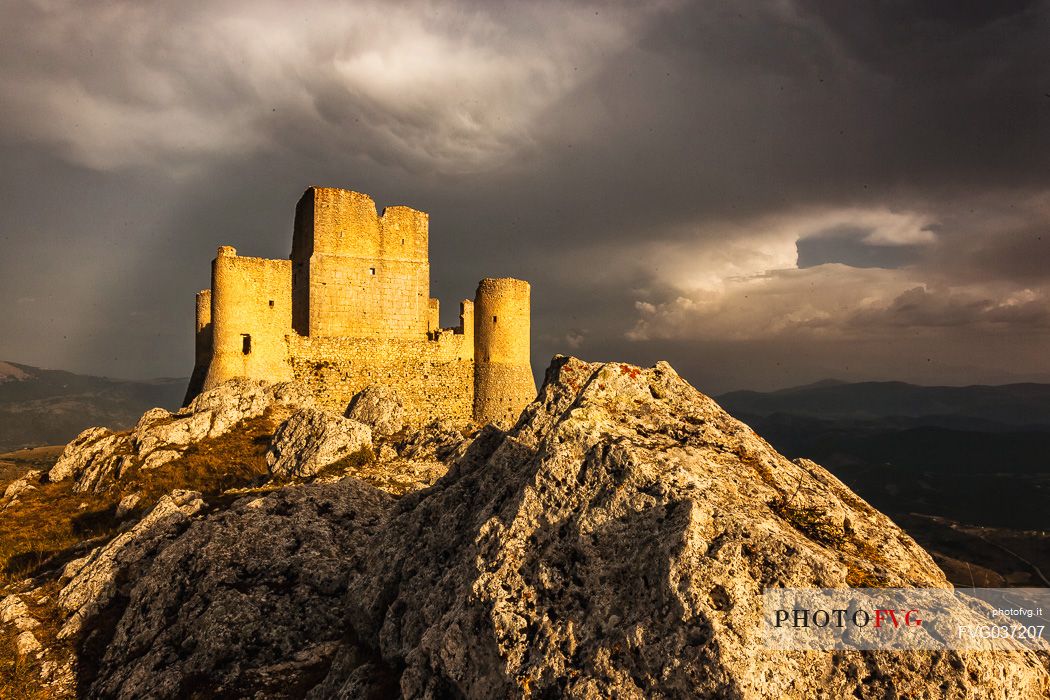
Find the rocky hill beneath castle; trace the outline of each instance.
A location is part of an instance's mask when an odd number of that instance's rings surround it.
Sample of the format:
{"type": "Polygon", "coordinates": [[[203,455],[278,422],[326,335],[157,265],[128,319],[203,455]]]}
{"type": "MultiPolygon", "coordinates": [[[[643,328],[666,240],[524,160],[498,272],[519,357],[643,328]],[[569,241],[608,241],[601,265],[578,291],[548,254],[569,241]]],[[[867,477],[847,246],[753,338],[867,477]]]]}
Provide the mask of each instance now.
{"type": "Polygon", "coordinates": [[[436,422],[418,430],[406,428],[397,397],[377,386],[365,391],[342,415],[319,409],[300,385],[238,380],[205,393],[180,412],[148,411],[129,432],[89,429],[72,442],[50,473],[32,473],[6,486],[0,505],[6,597],[0,603],[0,689],[50,697],[574,698],[1044,697],[1050,689],[1045,662],[1032,653],[890,652],[776,652],[762,648],[762,590],[781,587],[949,586],[930,556],[896,526],[814,462],[788,459],[661,363],[650,369],[558,357],[551,365],[539,395],[510,430],[436,422]]]}

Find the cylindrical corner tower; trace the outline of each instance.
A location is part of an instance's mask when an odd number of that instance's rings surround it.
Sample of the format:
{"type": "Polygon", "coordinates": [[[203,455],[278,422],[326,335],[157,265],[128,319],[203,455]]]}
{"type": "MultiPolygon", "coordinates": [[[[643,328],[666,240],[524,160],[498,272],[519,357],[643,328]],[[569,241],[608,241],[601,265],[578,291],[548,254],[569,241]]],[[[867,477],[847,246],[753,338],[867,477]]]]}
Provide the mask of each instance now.
{"type": "Polygon", "coordinates": [[[474,304],[474,351],[475,369],[474,420],[483,423],[490,422],[505,427],[515,422],[523,408],[536,397],[536,388],[530,362],[530,286],[526,281],[510,278],[485,278],[478,285],[474,304]]]}
{"type": "Polygon", "coordinates": [[[234,348],[237,336],[236,299],[238,292],[235,282],[235,267],[238,253],[234,247],[224,245],[218,247],[216,258],[212,261],[212,280],[211,309],[213,353],[202,389],[209,390],[234,377],[243,376],[244,372],[243,365],[234,348]]]}
{"type": "Polygon", "coordinates": [[[292,332],[291,297],[291,261],[241,257],[232,246],[221,246],[213,263],[211,297],[212,347],[211,360],[202,389],[209,390],[230,379],[239,377],[272,381],[287,381],[293,377],[287,358],[286,335],[292,332]]]}

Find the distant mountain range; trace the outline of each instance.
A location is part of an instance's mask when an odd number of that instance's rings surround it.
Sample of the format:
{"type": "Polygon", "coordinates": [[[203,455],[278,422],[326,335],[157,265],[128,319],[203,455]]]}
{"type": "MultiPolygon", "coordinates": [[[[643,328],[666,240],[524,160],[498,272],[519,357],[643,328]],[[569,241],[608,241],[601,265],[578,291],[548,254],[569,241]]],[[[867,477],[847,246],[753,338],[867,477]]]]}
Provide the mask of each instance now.
{"type": "Polygon", "coordinates": [[[100,425],[116,429],[132,426],[146,409],[157,406],[173,410],[181,403],[187,379],[160,379],[148,381],[119,380],[39,368],[11,362],[0,361],[0,452],[47,444],[63,444],[87,427],[100,425]]]}

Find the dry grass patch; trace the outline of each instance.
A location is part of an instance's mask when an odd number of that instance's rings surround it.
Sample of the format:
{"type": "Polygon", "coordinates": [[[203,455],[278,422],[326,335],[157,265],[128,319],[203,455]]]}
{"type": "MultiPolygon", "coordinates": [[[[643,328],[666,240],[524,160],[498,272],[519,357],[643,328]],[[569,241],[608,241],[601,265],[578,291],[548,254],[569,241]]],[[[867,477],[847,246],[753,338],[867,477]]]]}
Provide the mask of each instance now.
{"type": "Polygon", "coordinates": [[[15,582],[62,564],[75,556],[82,547],[77,546],[88,540],[112,536],[120,528],[115,513],[118,497],[108,494],[74,493],[72,481],[42,484],[21,494],[17,502],[0,514],[0,592],[15,582]]]}
{"type": "MultiPolygon", "coordinates": [[[[16,639],[19,632],[9,624],[0,629],[0,698],[16,698],[28,700],[43,698],[50,700],[56,697],[52,690],[43,688],[40,676],[41,662],[32,655],[23,658],[18,655],[16,639]]],[[[61,666],[68,662],[75,653],[74,644],[68,640],[58,640],[57,634],[65,618],[55,604],[59,587],[53,580],[34,590],[32,595],[20,595],[21,600],[28,606],[30,615],[42,624],[30,631],[47,652],[47,660],[61,666]]]]}
{"type": "Polygon", "coordinates": [[[256,486],[266,481],[269,471],[264,457],[276,425],[269,418],[263,417],[242,422],[223,435],[191,446],[181,458],[152,470],[143,470],[136,466],[129,469],[103,493],[74,493],[72,480],[42,484],[20,495],[18,502],[0,514],[0,591],[14,583],[60,565],[82,552],[86,543],[97,545],[116,534],[123,522],[115,516],[117,504],[124,495],[134,493],[142,494],[137,509],[139,513],[150,508],[159,498],[175,489],[199,490],[206,498],[215,498],[228,489],[256,486]]]}
{"type": "MultiPolygon", "coordinates": [[[[160,497],[176,489],[199,490],[212,505],[238,499],[242,494],[222,494],[225,490],[259,486],[270,477],[265,457],[276,426],[267,416],[242,422],[222,436],[190,446],[181,457],[156,469],[142,470],[137,464],[126,470],[101,493],[75,493],[73,480],[40,484],[20,494],[17,502],[0,513],[0,597],[13,590],[19,582],[50,572],[44,585],[34,591],[34,598],[46,593],[47,599],[41,603],[22,596],[34,617],[43,624],[32,632],[49,651],[49,659],[75,652],[54,638],[62,617],[53,607],[57,589],[57,570],[68,561],[109,540],[138,515],[152,507],[160,497]],[[122,496],[134,493],[141,494],[136,513],[119,520],[115,513],[122,496]]],[[[16,652],[16,631],[9,625],[0,625],[0,698],[23,698],[30,700],[52,697],[40,687],[39,663],[34,658],[20,658],[16,652]]],[[[373,458],[370,454],[353,456],[347,460],[366,464],[373,458]]]]}
{"type": "Polygon", "coordinates": [[[259,486],[270,477],[265,457],[277,425],[266,416],[243,421],[221,436],[191,445],[180,458],[154,469],[144,470],[137,466],[126,471],[115,485],[122,494],[139,493],[144,495],[140,503],[143,508],[152,505],[159,498],[175,489],[199,490],[206,499],[221,495],[225,490],[259,486]]]}
{"type": "Polygon", "coordinates": [[[45,700],[50,697],[41,687],[39,677],[40,665],[35,660],[18,656],[16,649],[16,641],[17,632],[9,625],[0,630],[0,698],[12,700],[45,700]]]}

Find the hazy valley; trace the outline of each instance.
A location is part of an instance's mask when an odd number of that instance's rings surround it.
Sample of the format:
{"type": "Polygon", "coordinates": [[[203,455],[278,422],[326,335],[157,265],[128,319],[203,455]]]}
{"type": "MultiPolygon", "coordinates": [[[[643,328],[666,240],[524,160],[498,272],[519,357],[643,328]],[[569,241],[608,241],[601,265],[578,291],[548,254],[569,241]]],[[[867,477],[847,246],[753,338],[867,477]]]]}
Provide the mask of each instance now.
{"type": "Polygon", "coordinates": [[[118,380],[34,367],[0,360],[0,453],[36,446],[64,444],[85,428],[96,424],[118,429],[132,426],[146,410],[153,407],[176,408],[182,401],[186,384],[186,379],[160,379],[149,381],[118,380]]]}

